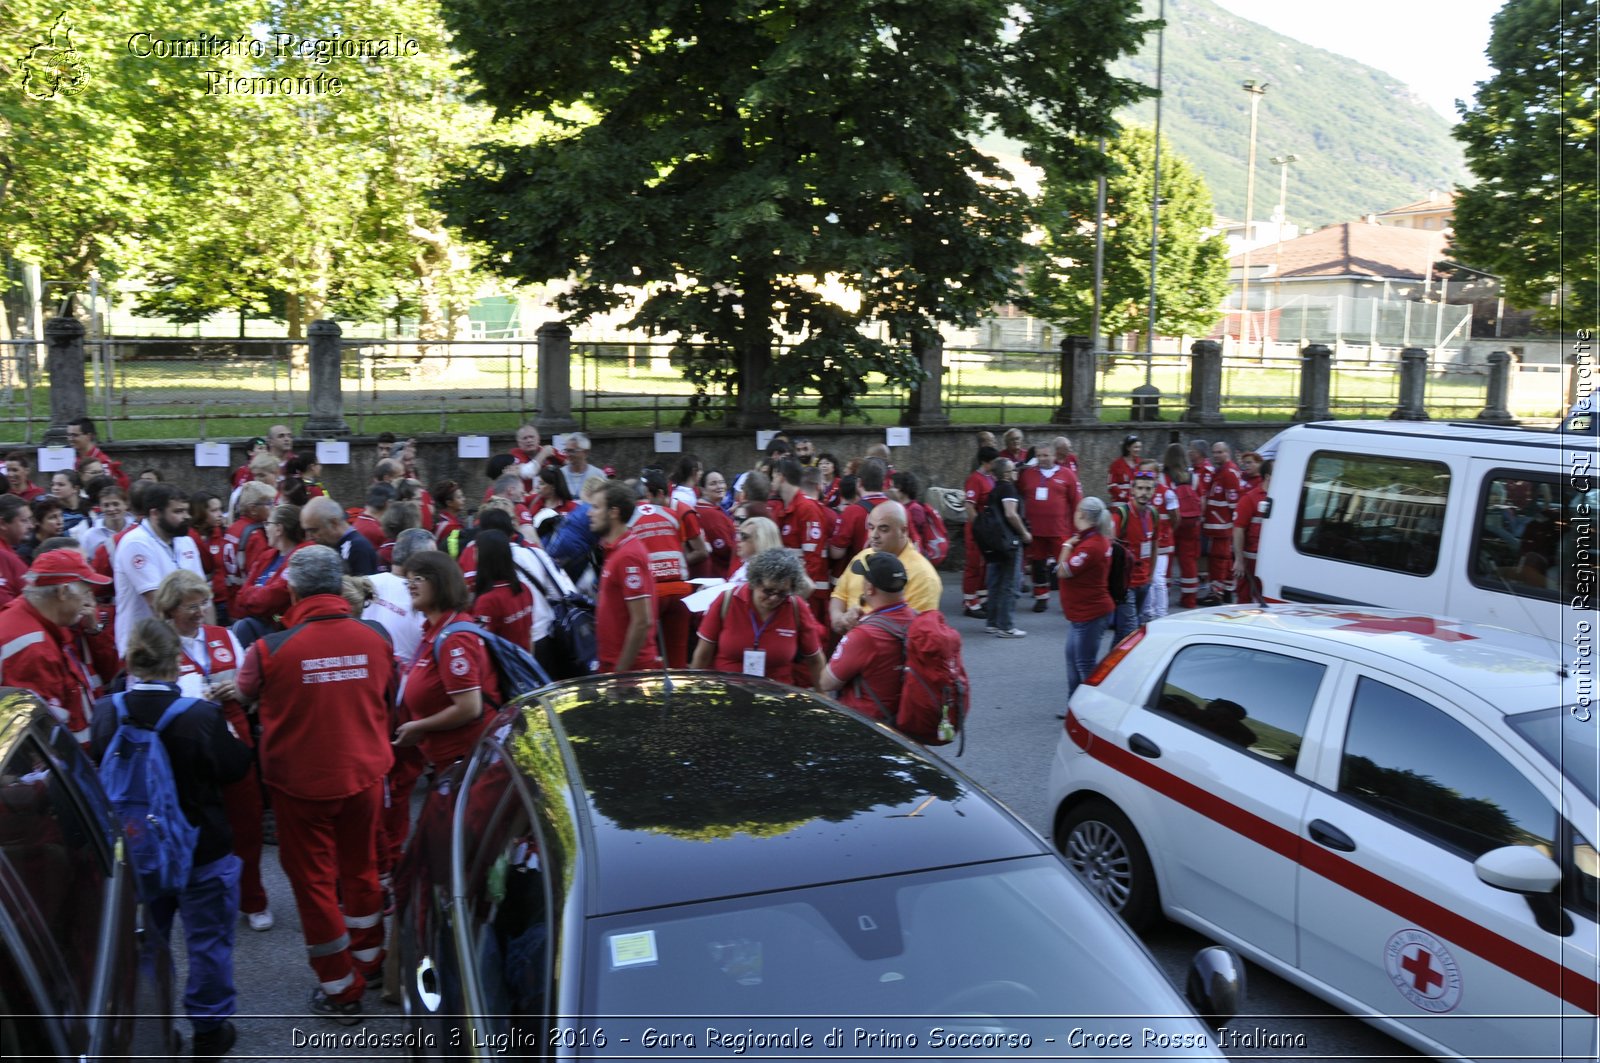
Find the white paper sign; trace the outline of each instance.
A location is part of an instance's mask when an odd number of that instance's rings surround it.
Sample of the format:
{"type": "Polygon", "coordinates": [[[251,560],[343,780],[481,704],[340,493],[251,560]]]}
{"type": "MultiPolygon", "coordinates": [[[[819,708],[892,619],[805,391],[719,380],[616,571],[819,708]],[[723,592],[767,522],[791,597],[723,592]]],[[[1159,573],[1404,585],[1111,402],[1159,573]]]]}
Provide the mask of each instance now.
{"type": "Polygon", "coordinates": [[[464,435],[458,437],[458,458],[488,458],[490,454],[490,440],[488,436],[480,435],[464,435]]]}
{"type": "Polygon", "coordinates": [[[61,446],[38,447],[36,467],[40,472],[53,472],[73,469],[75,462],[75,452],[73,448],[61,446]]]}
{"type": "Polygon", "coordinates": [[[682,453],[682,433],[669,431],[663,432],[659,431],[654,433],[656,453],[682,453]]]}
{"type": "Polygon", "coordinates": [[[756,449],[764,451],[769,445],[774,436],[778,434],[778,430],[759,430],[756,434],[756,449]]]}
{"type": "Polygon", "coordinates": [[[909,427],[888,427],[886,431],[886,445],[891,447],[902,446],[909,446],[911,442],[911,431],[909,427]]]}
{"type": "Polygon", "coordinates": [[[350,461],[349,443],[345,441],[318,441],[316,445],[316,455],[318,463],[324,465],[348,465],[350,461]]]}
{"type": "Polygon", "coordinates": [[[226,468],[229,463],[229,448],[226,444],[215,442],[204,442],[195,444],[195,455],[194,459],[196,467],[209,467],[226,468]]]}

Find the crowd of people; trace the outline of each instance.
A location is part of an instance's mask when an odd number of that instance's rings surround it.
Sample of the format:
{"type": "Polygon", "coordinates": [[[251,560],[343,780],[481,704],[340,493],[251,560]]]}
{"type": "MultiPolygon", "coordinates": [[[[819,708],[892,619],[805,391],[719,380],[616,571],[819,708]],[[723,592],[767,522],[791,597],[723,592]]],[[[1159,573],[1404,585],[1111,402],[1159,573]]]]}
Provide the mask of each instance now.
{"type": "MultiPolygon", "coordinates": [[[[33,690],[92,758],[104,751],[122,707],[149,726],[181,699],[195,699],[161,738],[171,754],[182,808],[201,833],[189,885],[156,912],[164,930],[182,913],[189,959],[186,999],[198,1057],[220,1057],[234,1044],[232,954],[236,924],[264,933],[275,925],[261,873],[262,849],[276,834],[315,979],[309,1009],[340,1022],[359,1022],[363,992],[384,982],[383,918],[410,829],[410,796],[422,779],[468,754],[505,698],[483,632],[525,647],[556,677],[676,666],[759,676],[827,693],[863,716],[892,725],[904,678],[905,630],[919,613],[939,609],[946,526],[915,474],[893,468],[887,446],[848,456],[819,452],[808,439],[777,436],[749,469],[708,469],[691,453],[625,477],[589,462],[590,440],[575,432],[558,451],[530,424],[485,469],[489,486],[476,502],[452,479],[424,485],[412,442],[380,437],[362,496],[335,501],[312,454],[297,453],[287,425],[249,442],[245,462],[224,482],[176,486],[149,469],[130,480],[83,418],[68,433],[77,464],[37,486],[27,451],[7,454],[0,510],[0,682],[33,690]],[[580,659],[556,618],[586,601],[593,607],[593,654],[580,659]]],[[[1226,443],[1170,447],[1159,462],[1144,459],[1138,437],[1125,440],[1103,499],[1082,493],[1072,444],[1060,437],[1028,446],[1018,430],[981,434],[965,492],[968,525],[962,611],[999,638],[1023,638],[1012,611],[1018,598],[1042,613],[1054,588],[1071,629],[1065,649],[1069,690],[1093,671],[1108,626],[1120,634],[1167,610],[1169,563],[1176,557],[1182,606],[1198,605],[1202,557],[1213,602],[1234,595],[1236,556],[1245,597],[1270,463],[1235,466],[1226,443]],[[992,506],[1015,533],[1016,550],[986,557],[970,537],[975,517],[992,506]],[[1127,591],[1114,600],[1110,583],[1113,541],[1128,550],[1127,591]]]]}

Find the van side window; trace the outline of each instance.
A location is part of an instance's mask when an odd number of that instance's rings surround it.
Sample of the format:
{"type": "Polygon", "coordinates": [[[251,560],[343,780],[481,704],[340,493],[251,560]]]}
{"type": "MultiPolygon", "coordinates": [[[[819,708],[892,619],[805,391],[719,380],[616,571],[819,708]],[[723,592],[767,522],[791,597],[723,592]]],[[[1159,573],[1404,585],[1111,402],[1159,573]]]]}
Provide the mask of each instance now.
{"type": "Polygon", "coordinates": [[[1562,521],[1561,484],[1553,477],[1527,472],[1505,470],[1492,473],[1485,481],[1479,502],[1474,555],[1470,578],[1474,584],[1486,590],[1556,601],[1560,582],[1558,566],[1562,521]]]}
{"type": "Polygon", "coordinates": [[[1318,451],[1308,461],[1295,528],[1295,545],[1301,554],[1419,576],[1431,575],[1437,566],[1451,472],[1445,464],[1421,460],[1318,451]]]}

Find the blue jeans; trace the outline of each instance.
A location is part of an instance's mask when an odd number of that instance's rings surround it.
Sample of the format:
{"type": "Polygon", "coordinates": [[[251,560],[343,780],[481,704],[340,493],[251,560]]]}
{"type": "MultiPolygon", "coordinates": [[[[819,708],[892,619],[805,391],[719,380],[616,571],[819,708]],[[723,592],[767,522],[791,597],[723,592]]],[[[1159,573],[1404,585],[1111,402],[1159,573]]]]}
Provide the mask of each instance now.
{"type": "Polygon", "coordinates": [[[1087,679],[1099,662],[1102,636],[1116,614],[1108,613],[1092,620],[1071,622],[1070,629],[1065,646],[1065,653],[1068,687],[1068,697],[1087,679]]]}
{"type": "Polygon", "coordinates": [[[193,869],[186,887],[175,897],[161,897],[147,905],[153,921],[162,934],[169,938],[175,913],[181,912],[184,924],[188,974],[183,1004],[197,1034],[214,1030],[236,1013],[233,956],[239,908],[239,883],[242,864],[237,855],[231,855],[193,869]]]}
{"type": "Polygon", "coordinates": [[[1150,588],[1148,584],[1140,587],[1131,587],[1127,590],[1123,602],[1118,605],[1115,615],[1115,624],[1114,641],[1119,642],[1138,627],[1145,615],[1150,588]]]}
{"type": "Polygon", "coordinates": [[[1019,550],[1013,552],[1002,559],[988,562],[987,581],[988,596],[986,606],[989,625],[1004,630],[1011,630],[1014,626],[1013,616],[1015,595],[1019,574],[1019,550]]]}

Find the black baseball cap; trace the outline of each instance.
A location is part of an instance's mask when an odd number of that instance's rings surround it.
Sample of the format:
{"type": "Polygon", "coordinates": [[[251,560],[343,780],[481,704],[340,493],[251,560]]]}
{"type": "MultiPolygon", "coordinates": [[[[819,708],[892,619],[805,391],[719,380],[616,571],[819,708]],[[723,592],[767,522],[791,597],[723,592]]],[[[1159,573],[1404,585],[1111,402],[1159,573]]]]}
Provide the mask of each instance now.
{"type": "Polygon", "coordinates": [[[876,552],[863,560],[858,558],[852,562],[850,568],[852,572],[861,575],[875,588],[889,592],[896,592],[904,589],[908,579],[904,565],[895,555],[884,552],[876,552]]]}

